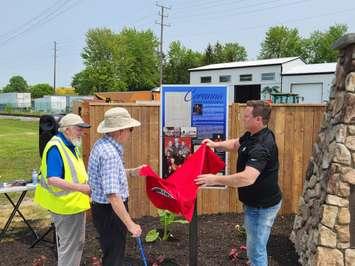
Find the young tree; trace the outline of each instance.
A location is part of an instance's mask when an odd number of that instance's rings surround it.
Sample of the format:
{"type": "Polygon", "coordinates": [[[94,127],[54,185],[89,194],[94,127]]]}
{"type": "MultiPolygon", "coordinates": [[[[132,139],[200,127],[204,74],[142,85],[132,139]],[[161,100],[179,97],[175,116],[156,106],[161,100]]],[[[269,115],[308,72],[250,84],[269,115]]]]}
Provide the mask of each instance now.
{"type": "Polygon", "coordinates": [[[107,66],[101,65],[97,67],[87,67],[82,71],[74,75],[71,85],[79,95],[92,95],[97,92],[118,91],[127,91],[127,84],[121,80],[113,73],[114,71],[107,66]]]}
{"type": "Polygon", "coordinates": [[[201,65],[201,59],[202,55],[198,52],[195,52],[190,49],[185,48],[179,41],[175,41],[170,44],[168,53],[167,57],[167,61],[164,66],[164,83],[177,84],[189,84],[189,74],[188,69],[196,67],[201,65]]]}
{"type": "Polygon", "coordinates": [[[86,35],[86,42],[87,46],[83,49],[82,56],[86,68],[82,71],[73,76],[72,85],[80,95],[88,95],[96,93],[94,92],[111,91],[127,91],[127,84],[123,83],[118,84],[118,82],[122,73],[120,65],[119,54],[119,41],[117,35],[109,29],[93,29],[88,31],[86,35]]]}
{"type": "Polygon", "coordinates": [[[245,48],[236,42],[234,43],[226,43],[223,47],[223,56],[224,62],[230,62],[241,61],[245,61],[247,58],[247,53],[245,48]]]}
{"type": "Polygon", "coordinates": [[[215,64],[214,63],[216,62],[214,53],[213,48],[213,46],[209,43],[206,49],[205,50],[202,60],[203,65],[215,64]]]}
{"type": "Polygon", "coordinates": [[[120,65],[123,74],[119,77],[127,84],[129,90],[147,90],[151,89],[159,84],[159,66],[158,43],[157,39],[151,30],[143,31],[138,31],[135,29],[129,28],[125,28],[118,34],[120,54],[119,58],[123,64],[120,65]]]}
{"type": "Polygon", "coordinates": [[[209,44],[206,49],[203,56],[202,60],[203,64],[209,64],[222,63],[240,61],[245,61],[247,58],[247,53],[245,48],[236,42],[234,43],[227,43],[223,45],[218,42],[214,45],[209,44]]]}
{"type": "Polygon", "coordinates": [[[260,59],[278,58],[282,57],[301,56],[303,47],[302,39],[299,35],[298,29],[290,29],[285,26],[277,26],[275,27],[271,27],[267,32],[264,40],[261,45],[261,50],[259,56],[260,59]]]}
{"type": "Polygon", "coordinates": [[[34,98],[40,98],[46,95],[51,95],[54,93],[53,88],[53,87],[48,84],[41,83],[43,84],[37,84],[30,87],[31,97],[34,98]]]}
{"type": "Polygon", "coordinates": [[[101,29],[93,29],[89,30],[86,34],[86,47],[84,47],[81,57],[83,58],[84,64],[86,66],[93,66],[101,62],[110,62],[113,60],[117,47],[117,38],[116,34],[109,29],[105,28],[101,29]]]}
{"type": "Polygon", "coordinates": [[[29,87],[26,81],[23,77],[18,75],[19,76],[14,76],[10,78],[9,82],[3,89],[3,91],[4,93],[9,92],[27,92],[29,87]]]}
{"type": "Polygon", "coordinates": [[[159,58],[157,53],[158,43],[157,39],[151,31],[138,31],[134,29],[126,28],[119,33],[115,33],[108,29],[94,29],[89,31],[86,36],[86,41],[87,45],[84,49],[82,56],[86,68],[81,72],[75,75],[72,82],[72,86],[75,87],[79,94],[91,94],[98,91],[114,91],[137,90],[146,90],[155,87],[159,82],[159,74],[158,70],[159,58]]]}
{"type": "Polygon", "coordinates": [[[216,63],[221,63],[225,62],[225,60],[223,50],[223,46],[218,42],[214,45],[213,50],[213,51],[215,62],[216,63]]]}
{"type": "Polygon", "coordinates": [[[332,48],[333,43],[346,33],[348,28],[347,25],[341,24],[337,24],[330,27],[327,31],[323,32],[317,30],[310,34],[310,38],[304,40],[305,48],[305,54],[304,58],[307,63],[319,63],[332,62],[336,62],[338,52],[332,48]]]}

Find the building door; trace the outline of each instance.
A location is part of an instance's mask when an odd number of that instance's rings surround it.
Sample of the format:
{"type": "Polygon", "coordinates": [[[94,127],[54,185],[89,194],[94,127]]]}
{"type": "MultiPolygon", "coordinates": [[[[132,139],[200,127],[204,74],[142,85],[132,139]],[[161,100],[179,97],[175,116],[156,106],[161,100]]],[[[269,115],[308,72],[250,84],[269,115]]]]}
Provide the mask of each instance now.
{"type": "Polygon", "coordinates": [[[260,97],[261,85],[259,84],[255,85],[235,85],[234,88],[234,93],[235,97],[234,98],[234,102],[239,103],[244,103],[248,101],[249,100],[260,100],[260,97]]]}
{"type": "Polygon", "coordinates": [[[323,84],[321,83],[304,83],[300,84],[291,84],[291,92],[294,93],[298,94],[300,98],[300,103],[313,103],[311,104],[318,103],[322,103],[323,99],[323,84]]]}

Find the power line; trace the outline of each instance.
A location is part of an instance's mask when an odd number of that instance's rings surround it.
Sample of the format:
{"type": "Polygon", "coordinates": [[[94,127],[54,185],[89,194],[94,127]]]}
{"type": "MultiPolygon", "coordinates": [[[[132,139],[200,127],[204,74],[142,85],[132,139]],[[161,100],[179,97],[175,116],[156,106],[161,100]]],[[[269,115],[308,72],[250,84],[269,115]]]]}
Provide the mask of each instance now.
{"type": "MultiPolygon", "coordinates": [[[[326,13],[316,16],[311,16],[286,20],[280,21],[275,23],[271,23],[274,25],[281,25],[290,22],[302,22],[304,21],[317,19],[321,17],[325,17],[332,16],[345,13],[354,12],[355,8],[350,9],[342,10],[328,13],[326,13]]],[[[252,30],[261,28],[270,27],[271,27],[271,24],[263,24],[263,25],[252,26],[240,28],[234,28],[233,30],[237,32],[238,31],[252,30]]],[[[188,35],[189,39],[199,38],[201,36],[214,34],[216,32],[206,31],[205,32],[201,32],[192,36],[188,35]]],[[[179,38],[186,37],[186,35],[179,35],[174,38],[179,38]]]]}
{"type": "Polygon", "coordinates": [[[215,4],[211,6],[220,6],[226,4],[236,4],[247,1],[250,2],[250,0],[241,0],[237,1],[233,0],[223,0],[215,1],[217,0],[213,0],[211,1],[200,1],[202,2],[196,1],[192,1],[194,2],[188,1],[190,2],[186,5],[180,5],[174,6],[174,10],[178,11],[182,10],[186,12],[187,9],[190,10],[194,8],[201,8],[205,9],[206,7],[210,7],[209,4],[215,4]]]}
{"type": "Polygon", "coordinates": [[[195,9],[199,9],[204,10],[211,7],[218,7],[227,5],[229,6],[232,4],[238,4],[246,1],[249,2],[251,1],[249,0],[241,0],[237,1],[233,0],[221,0],[217,2],[215,0],[211,1],[204,1],[201,3],[199,3],[193,2],[185,6],[179,6],[175,8],[174,6],[174,13],[176,13],[175,11],[177,11],[177,13],[180,13],[179,11],[181,11],[186,14],[187,8],[190,12],[190,10],[195,9]]]}
{"type": "Polygon", "coordinates": [[[25,33],[39,26],[41,26],[52,20],[75,6],[82,0],[73,1],[71,5],[70,4],[71,0],[66,0],[62,5],[44,16],[40,18],[31,25],[28,25],[19,31],[20,32],[14,33],[10,36],[1,41],[0,42],[0,46],[4,45],[10,41],[19,37],[23,37],[25,33]],[[69,4],[69,5],[66,4],[70,3],[69,4]],[[67,7],[64,6],[68,5],[67,6],[67,7]]]}
{"type": "Polygon", "coordinates": [[[138,19],[131,23],[128,23],[134,25],[136,27],[138,25],[142,24],[142,22],[148,19],[151,19],[154,15],[155,17],[155,13],[151,13],[138,19]]]}
{"type": "MultiPolygon", "coordinates": [[[[43,16],[47,15],[47,13],[51,11],[51,9],[55,8],[61,2],[63,2],[64,1],[62,0],[59,0],[54,3],[54,4],[47,8],[41,11],[39,14],[25,22],[19,26],[14,29],[11,30],[5,33],[1,34],[0,33],[0,38],[3,38],[7,36],[7,35],[11,35],[19,31],[23,28],[26,27],[34,21],[42,17],[43,16]]],[[[67,0],[64,0],[65,2],[67,0]]]]}
{"type": "MultiPolygon", "coordinates": [[[[268,7],[254,9],[254,10],[239,12],[234,12],[237,11],[229,8],[225,10],[221,10],[225,12],[218,15],[210,14],[211,15],[201,14],[196,14],[192,16],[186,16],[176,18],[172,18],[172,20],[176,21],[177,20],[183,20],[183,22],[187,22],[192,19],[199,17],[203,16],[201,17],[208,19],[213,19],[221,17],[225,17],[229,15],[245,15],[264,11],[278,8],[282,7],[286,7],[296,5],[305,2],[313,1],[311,0],[297,0],[299,1],[289,2],[284,4],[276,5],[268,7]]],[[[272,1],[276,1],[278,0],[274,0],[272,1]]]]}
{"type": "MultiPolygon", "coordinates": [[[[202,11],[203,12],[193,13],[189,13],[188,16],[191,17],[195,18],[197,16],[201,16],[210,15],[212,10],[208,10],[212,8],[214,9],[213,11],[215,12],[215,7],[222,8],[221,13],[224,11],[239,10],[237,11],[244,9],[248,9],[252,7],[260,7],[260,6],[272,3],[283,1],[284,0],[270,0],[263,2],[259,2],[255,4],[249,4],[240,6],[230,5],[232,4],[225,5],[221,4],[217,5],[205,6],[202,11]]],[[[182,16],[173,17],[174,21],[175,20],[183,18],[186,18],[186,11],[184,11],[182,16]]],[[[179,12],[174,12],[175,15],[179,12]]],[[[306,1],[310,1],[308,0],[303,0],[306,1]]]]}

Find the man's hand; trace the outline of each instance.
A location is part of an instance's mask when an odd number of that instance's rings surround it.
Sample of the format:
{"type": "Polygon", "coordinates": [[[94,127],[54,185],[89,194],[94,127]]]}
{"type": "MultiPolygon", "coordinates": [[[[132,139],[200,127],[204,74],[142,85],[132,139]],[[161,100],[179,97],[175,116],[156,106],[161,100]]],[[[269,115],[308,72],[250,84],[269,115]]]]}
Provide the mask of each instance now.
{"type": "Polygon", "coordinates": [[[218,145],[218,143],[213,141],[210,139],[205,139],[203,140],[202,140],[201,144],[205,144],[209,147],[212,148],[216,148],[218,145]]]}
{"type": "Polygon", "coordinates": [[[127,227],[128,231],[132,234],[132,237],[139,237],[141,235],[142,231],[141,226],[133,222],[127,227]]]}
{"type": "Polygon", "coordinates": [[[130,176],[136,177],[140,176],[139,174],[141,169],[146,166],[146,164],[142,164],[144,165],[141,165],[135,168],[126,169],[127,174],[130,176]]]}
{"type": "Polygon", "coordinates": [[[202,144],[206,144],[208,147],[213,148],[221,149],[221,150],[230,152],[234,152],[238,150],[240,146],[239,139],[230,139],[222,141],[213,141],[210,139],[205,139],[200,143],[202,144]]]}
{"type": "Polygon", "coordinates": [[[200,175],[193,181],[197,184],[196,185],[202,186],[211,185],[218,185],[216,180],[217,176],[218,175],[210,174],[202,174],[204,175],[200,175]]]}
{"type": "Polygon", "coordinates": [[[81,192],[90,196],[91,194],[91,190],[88,184],[82,184],[81,187],[80,192],[81,192]]]}
{"type": "Polygon", "coordinates": [[[137,176],[139,176],[139,174],[142,168],[147,166],[148,165],[144,164],[142,165],[141,165],[135,168],[134,170],[134,174],[137,176]]]}

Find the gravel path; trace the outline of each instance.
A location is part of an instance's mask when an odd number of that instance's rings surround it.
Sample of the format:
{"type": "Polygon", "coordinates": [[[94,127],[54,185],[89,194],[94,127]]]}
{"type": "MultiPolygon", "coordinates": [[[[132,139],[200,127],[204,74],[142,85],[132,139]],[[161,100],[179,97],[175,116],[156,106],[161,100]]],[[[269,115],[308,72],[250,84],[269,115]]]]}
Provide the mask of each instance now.
{"type": "Polygon", "coordinates": [[[39,121],[39,118],[37,117],[32,117],[20,116],[4,115],[0,115],[0,119],[17,119],[23,121],[39,121]]]}

